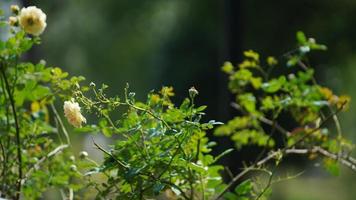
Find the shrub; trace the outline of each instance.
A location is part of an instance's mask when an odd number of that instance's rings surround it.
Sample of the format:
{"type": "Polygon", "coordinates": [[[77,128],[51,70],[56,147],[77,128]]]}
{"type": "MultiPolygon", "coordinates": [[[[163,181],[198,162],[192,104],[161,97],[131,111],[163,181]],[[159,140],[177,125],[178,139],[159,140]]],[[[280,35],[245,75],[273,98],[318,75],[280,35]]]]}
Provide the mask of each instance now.
{"type": "Polygon", "coordinates": [[[318,44],[311,38],[307,39],[301,31],[297,33],[298,47],[285,55],[287,59],[288,75],[277,75],[273,70],[280,65],[274,57],[268,57],[264,63],[259,59],[259,54],[253,51],[244,52],[245,59],[237,67],[227,61],[221,69],[229,76],[229,89],[235,97],[232,107],[238,110],[240,114],[224,124],[213,120],[201,122],[206,106],[195,105],[195,101],[198,91],[193,87],[187,91],[187,97],[178,106],[173,103],[174,92],[172,87],[164,87],[160,90],[150,92],[145,101],[138,101],[128,85],[124,88],[122,97],[118,96],[109,97],[106,93],[107,85],[97,87],[94,83],[84,86],[84,77],[71,77],[59,68],[46,66],[46,62],[42,60],[36,64],[24,61],[21,56],[41,42],[39,35],[46,29],[46,16],[40,9],[33,7],[20,9],[16,6],[11,6],[13,14],[8,21],[1,21],[1,26],[9,28],[9,34],[6,39],[0,41],[0,70],[1,74],[0,103],[0,161],[0,194],[2,198],[21,199],[37,199],[50,188],[57,188],[64,198],[72,199],[76,197],[82,199],[93,196],[97,199],[145,199],[154,198],[177,199],[257,199],[266,198],[270,192],[270,187],[274,182],[292,177],[275,177],[276,170],[285,157],[290,154],[303,154],[314,159],[319,156],[323,157],[325,168],[333,174],[338,174],[338,162],[355,170],[355,160],[348,156],[354,145],[343,137],[337,114],[347,108],[349,96],[337,96],[329,89],[318,84],[314,76],[314,70],[305,64],[306,54],[310,51],[327,49],[324,45],[318,44]],[[213,156],[211,152],[216,143],[209,140],[208,135],[215,126],[214,134],[218,136],[229,136],[238,150],[248,145],[262,149],[255,162],[246,163],[246,167],[228,181],[224,180],[222,175],[227,168],[218,163],[219,159],[234,150],[227,149],[217,156],[213,156]],[[102,163],[94,162],[87,152],[81,152],[76,158],[72,151],[69,132],[100,133],[114,141],[108,150],[93,140],[93,145],[106,156],[102,163]],[[269,176],[267,182],[263,187],[258,180],[248,179],[242,182],[242,178],[249,172],[256,174],[265,173],[269,176]],[[56,109],[55,102],[64,104],[64,115],[56,109]],[[75,128],[68,131],[65,125],[64,116],[75,128]],[[290,130],[282,124],[287,120],[292,123],[294,128],[290,130]],[[94,115],[96,120],[87,121],[85,115],[94,115]],[[336,128],[329,128],[326,124],[332,120],[336,128]],[[119,112],[121,117],[115,118],[119,112]]]}

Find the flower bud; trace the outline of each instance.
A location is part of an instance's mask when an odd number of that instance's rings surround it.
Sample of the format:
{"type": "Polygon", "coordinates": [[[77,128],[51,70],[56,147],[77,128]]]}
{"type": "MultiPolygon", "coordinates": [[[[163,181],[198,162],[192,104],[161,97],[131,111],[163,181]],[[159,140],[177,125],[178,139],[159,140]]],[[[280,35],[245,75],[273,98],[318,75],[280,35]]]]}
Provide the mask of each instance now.
{"type": "Polygon", "coordinates": [[[301,52],[304,53],[310,52],[310,47],[308,46],[301,46],[300,49],[301,52]]]}
{"type": "Polygon", "coordinates": [[[189,90],[189,94],[191,98],[193,98],[200,93],[194,88],[196,87],[191,87],[189,90]]]}
{"type": "Polygon", "coordinates": [[[97,85],[93,82],[90,82],[89,86],[93,88],[97,85]]]}
{"type": "Polygon", "coordinates": [[[71,171],[77,171],[77,166],[75,165],[71,165],[70,168],[71,171]]]}
{"type": "Polygon", "coordinates": [[[75,155],[74,157],[73,155],[68,158],[73,162],[75,161],[75,155]]]}
{"type": "Polygon", "coordinates": [[[80,159],[86,159],[84,158],[88,157],[88,153],[85,151],[81,151],[79,155],[80,159]]]}
{"type": "Polygon", "coordinates": [[[39,65],[40,64],[45,66],[46,65],[46,61],[42,59],[39,61],[39,65]]]}
{"type": "Polygon", "coordinates": [[[291,73],[292,74],[288,74],[288,79],[291,80],[296,78],[295,74],[291,73]]]}
{"type": "Polygon", "coordinates": [[[16,26],[14,27],[18,26],[19,22],[18,24],[18,19],[16,18],[18,17],[10,16],[8,22],[10,26],[16,26]]]}
{"type": "Polygon", "coordinates": [[[310,43],[315,44],[316,42],[317,41],[313,38],[309,38],[308,41],[310,43]]]}
{"type": "Polygon", "coordinates": [[[16,15],[18,15],[20,10],[18,5],[11,5],[10,8],[12,13],[16,15]]]}

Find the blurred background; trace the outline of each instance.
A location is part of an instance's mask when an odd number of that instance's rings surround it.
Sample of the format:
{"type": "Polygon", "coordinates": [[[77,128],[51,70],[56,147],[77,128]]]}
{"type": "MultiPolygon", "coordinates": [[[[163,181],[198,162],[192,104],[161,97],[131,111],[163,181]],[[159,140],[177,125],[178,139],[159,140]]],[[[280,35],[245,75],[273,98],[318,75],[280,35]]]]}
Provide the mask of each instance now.
{"type": "MultiPolygon", "coordinates": [[[[319,42],[328,46],[330,50],[311,55],[312,67],[316,68],[318,80],[339,94],[348,94],[356,100],[356,25],[356,0],[274,0],[270,1],[248,0],[87,0],[23,0],[19,4],[39,6],[47,15],[47,29],[43,35],[43,43],[34,49],[29,56],[35,62],[44,57],[48,65],[62,67],[73,75],[82,75],[99,85],[104,82],[110,86],[109,92],[113,94],[122,94],[126,81],[130,84],[131,90],[135,91],[139,99],[143,100],[146,93],[153,89],[159,90],[162,85],[174,86],[176,93],[176,101],[180,102],[187,94],[190,87],[195,86],[199,92],[198,104],[208,105],[206,120],[210,119],[225,122],[233,116],[232,109],[229,105],[231,98],[227,90],[227,78],[220,70],[220,66],[227,60],[237,64],[241,59],[242,50],[252,49],[261,53],[261,58],[271,55],[281,59],[284,53],[295,47],[295,33],[300,30],[304,31],[308,37],[314,37],[319,42]]],[[[314,200],[355,199],[356,175],[347,169],[343,169],[339,177],[331,177],[316,164],[305,166],[303,159],[295,159],[287,165],[299,172],[306,167],[305,173],[301,177],[275,185],[271,200],[314,200]]],[[[356,105],[352,100],[349,112],[345,113],[340,116],[344,131],[352,141],[356,142],[356,105]]],[[[255,154],[249,150],[244,150],[222,160],[236,173],[241,165],[239,161],[255,154]]],[[[232,145],[227,139],[211,137],[220,142],[216,153],[232,145]]],[[[91,141],[77,140],[84,145],[91,141]]],[[[9,4],[17,1],[1,0],[9,4]]]]}

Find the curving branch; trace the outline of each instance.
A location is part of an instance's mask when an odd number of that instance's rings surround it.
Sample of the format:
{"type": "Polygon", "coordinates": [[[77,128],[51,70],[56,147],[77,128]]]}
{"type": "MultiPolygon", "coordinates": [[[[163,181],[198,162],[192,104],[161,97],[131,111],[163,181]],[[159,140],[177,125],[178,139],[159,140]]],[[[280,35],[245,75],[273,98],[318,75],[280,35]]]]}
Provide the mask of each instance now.
{"type": "Polygon", "coordinates": [[[257,168],[262,166],[271,160],[274,159],[280,155],[285,156],[291,154],[313,154],[315,153],[334,160],[337,161],[347,167],[356,172],[356,159],[352,157],[348,156],[342,155],[341,156],[330,152],[318,146],[316,146],[310,149],[294,149],[296,148],[288,149],[284,150],[284,154],[281,150],[275,151],[271,153],[266,157],[259,161],[254,165],[250,166],[246,168],[232,179],[232,180],[225,188],[215,199],[216,200],[220,199],[229,189],[232,185],[233,185],[241,178],[246,174],[251,171],[253,171],[257,168]]]}

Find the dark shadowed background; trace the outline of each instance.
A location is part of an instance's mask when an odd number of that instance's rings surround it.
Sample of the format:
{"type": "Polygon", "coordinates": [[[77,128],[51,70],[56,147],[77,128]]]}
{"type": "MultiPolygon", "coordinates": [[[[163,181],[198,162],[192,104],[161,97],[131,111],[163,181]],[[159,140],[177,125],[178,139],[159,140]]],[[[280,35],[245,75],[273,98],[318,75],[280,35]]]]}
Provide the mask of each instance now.
{"type": "MultiPolygon", "coordinates": [[[[28,0],[21,2],[27,5],[35,5],[42,8],[47,14],[47,29],[43,35],[43,44],[37,47],[28,57],[36,62],[41,58],[46,58],[47,64],[62,67],[73,75],[87,76],[88,84],[91,80],[97,84],[105,83],[109,85],[111,94],[122,94],[126,82],[128,82],[139,98],[143,99],[146,93],[153,89],[159,90],[162,85],[171,85],[175,87],[177,103],[182,100],[191,86],[195,86],[199,92],[198,103],[208,105],[206,120],[213,119],[225,122],[234,115],[229,103],[232,99],[227,90],[227,77],[220,72],[220,66],[227,60],[238,63],[243,50],[252,49],[261,53],[262,57],[270,55],[281,58],[284,53],[295,47],[295,31],[302,30],[308,36],[329,47],[328,51],[311,55],[311,64],[317,71],[317,80],[339,93],[347,93],[356,100],[356,39],[356,0],[350,0],[274,0],[270,1],[252,0],[50,0],[28,0]]],[[[343,169],[340,177],[333,178],[315,165],[309,165],[302,176],[293,180],[275,185],[272,200],[308,200],[355,199],[356,174],[352,174],[348,169],[343,169]]],[[[352,101],[349,112],[340,116],[344,131],[354,141],[356,140],[355,105],[352,101]]],[[[241,165],[240,160],[254,156],[253,148],[232,154],[224,160],[236,173],[241,165]]],[[[304,159],[297,159],[288,164],[299,173],[303,168],[304,159]]],[[[231,145],[229,141],[220,138],[217,153],[231,145]]]]}

